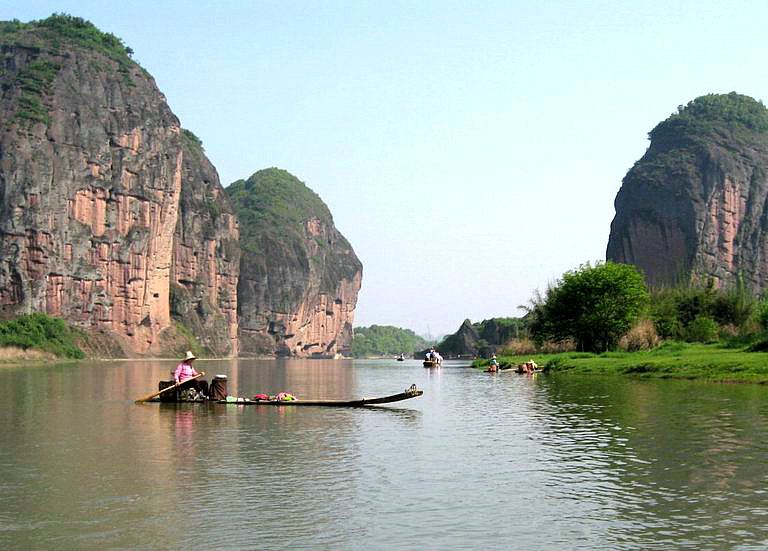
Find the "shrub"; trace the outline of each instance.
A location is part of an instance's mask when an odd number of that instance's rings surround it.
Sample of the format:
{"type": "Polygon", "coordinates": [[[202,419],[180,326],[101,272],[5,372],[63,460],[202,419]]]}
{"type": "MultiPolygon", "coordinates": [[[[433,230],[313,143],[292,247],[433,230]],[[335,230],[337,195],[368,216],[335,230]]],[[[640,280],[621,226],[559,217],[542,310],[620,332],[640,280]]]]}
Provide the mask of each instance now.
{"type": "Polygon", "coordinates": [[[768,331],[768,299],[764,298],[758,302],[755,309],[755,317],[760,327],[764,331],[768,331]]]}
{"type": "Polygon", "coordinates": [[[567,352],[573,352],[577,350],[577,346],[575,341],[571,339],[566,339],[559,341],[546,341],[542,342],[539,348],[540,353],[551,354],[567,352]]]}
{"type": "Polygon", "coordinates": [[[539,333],[547,339],[557,341],[573,339],[581,351],[604,351],[614,348],[620,339],[635,323],[648,304],[649,296],[642,274],[633,265],[605,262],[592,266],[588,263],[564,274],[557,284],[548,290],[543,310],[543,318],[539,333]]]}
{"type": "Polygon", "coordinates": [[[74,342],[74,332],[63,320],[40,313],[33,314],[20,316],[11,321],[0,323],[0,346],[16,346],[26,350],[32,348],[52,353],[61,357],[80,359],[85,356],[82,350],[74,342]]]}
{"type": "Polygon", "coordinates": [[[718,327],[716,322],[711,318],[704,316],[697,316],[686,328],[686,340],[694,342],[700,342],[705,343],[714,341],[717,339],[718,327]]]}
{"type": "Polygon", "coordinates": [[[641,320],[630,329],[619,341],[619,349],[630,352],[642,350],[648,350],[658,347],[661,341],[656,331],[654,324],[651,320],[646,318],[641,320]]]}
{"type": "Polygon", "coordinates": [[[538,349],[534,341],[526,337],[527,338],[514,339],[506,345],[502,353],[505,355],[527,355],[535,353],[539,350],[538,349]]]}

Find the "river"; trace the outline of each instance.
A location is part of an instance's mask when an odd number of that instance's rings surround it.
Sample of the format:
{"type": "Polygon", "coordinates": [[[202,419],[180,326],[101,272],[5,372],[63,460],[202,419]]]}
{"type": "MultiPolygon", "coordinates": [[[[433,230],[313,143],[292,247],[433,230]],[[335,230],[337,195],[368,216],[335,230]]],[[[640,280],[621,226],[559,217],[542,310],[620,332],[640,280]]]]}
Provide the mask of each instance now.
{"type": "Polygon", "coordinates": [[[768,544],[768,388],[761,386],[543,375],[485,374],[449,361],[441,369],[424,369],[417,361],[198,361],[196,368],[228,375],[229,389],[242,395],[287,391],[304,398],[341,399],[395,394],[414,383],[426,393],[421,397],[373,409],[174,404],[134,404],[133,400],[152,391],[175,364],[157,361],[99,362],[29,368],[0,367],[0,549],[177,549],[202,546],[230,549],[724,549],[764,549],[768,544]]]}

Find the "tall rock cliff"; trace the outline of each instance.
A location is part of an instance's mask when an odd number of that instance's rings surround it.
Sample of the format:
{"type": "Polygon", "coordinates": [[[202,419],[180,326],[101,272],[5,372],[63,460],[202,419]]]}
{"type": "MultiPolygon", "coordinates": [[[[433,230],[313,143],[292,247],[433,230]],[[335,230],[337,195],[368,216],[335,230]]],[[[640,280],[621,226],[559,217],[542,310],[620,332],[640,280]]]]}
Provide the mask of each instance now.
{"type": "Polygon", "coordinates": [[[242,353],[272,353],[302,357],[332,356],[338,353],[348,354],[351,342],[353,318],[362,275],[362,266],[350,245],[334,226],[331,214],[320,198],[295,177],[283,170],[273,168],[257,172],[246,180],[239,180],[226,189],[240,220],[242,254],[238,292],[238,304],[242,353]]]}
{"type": "Polygon", "coordinates": [[[171,286],[171,314],[190,330],[201,345],[207,349],[207,353],[220,356],[236,356],[239,350],[238,337],[237,290],[240,256],[238,224],[229,200],[220,183],[217,171],[204,154],[200,140],[189,131],[182,129],[183,172],[179,216],[174,237],[171,286]]]}
{"type": "MultiPolygon", "coordinates": [[[[162,348],[161,334],[171,326],[170,281],[201,283],[208,291],[195,287],[192,296],[213,292],[220,279],[226,280],[224,288],[234,289],[238,259],[222,243],[237,239],[237,228],[229,213],[219,217],[214,227],[188,224],[200,209],[200,191],[210,183],[213,196],[222,194],[204,159],[197,163],[187,158],[179,124],[152,78],[130,58],[130,51],[115,36],[103,33],[84,20],[67,16],[55,16],[33,23],[0,22],[0,114],[3,124],[0,130],[0,311],[6,316],[24,312],[38,311],[65,318],[81,327],[117,338],[126,353],[148,353],[162,348]],[[199,243],[198,261],[203,268],[191,261],[187,244],[199,243]],[[210,251],[225,258],[218,266],[211,266],[210,251]],[[222,238],[210,237],[211,232],[224,231],[222,238]],[[187,210],[179,224],[179,208],[187,210]]],[[[237,351],[235,320],[226,310],[234,311],[236,298],[225,298],[219,290],[207,300],[227,318],[229,349],[237,351]]]]}
{"type": "Polygon", "coordinates": [[[651,144],[644,155],[627,174],[615,200],[616,215],[612,223],[606,256],[608,260],[634,264],[643,270],[650,285],[661,285],[711,281],[717,286],[732,286],[740,279],[757,293],[765,289],[768,281],[768,111],[762,104],[746,96],[731,93],[726,95],[707,95],[694,100],[654,128],[650,134],[651,144]]]}

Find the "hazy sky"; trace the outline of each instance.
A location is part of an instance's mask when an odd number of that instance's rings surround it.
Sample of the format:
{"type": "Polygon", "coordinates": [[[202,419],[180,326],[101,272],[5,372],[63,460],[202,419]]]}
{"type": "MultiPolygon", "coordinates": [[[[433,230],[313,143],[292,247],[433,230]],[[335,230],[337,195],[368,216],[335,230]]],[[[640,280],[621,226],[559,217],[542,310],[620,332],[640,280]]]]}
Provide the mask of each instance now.
{"type": "Polygon", "coordinates": [[[454,331],[462,320],[521,315],[516,307],[567,270],[604,257],[616,195],[623,176],[648,147],[647,132],[676,109],[699,95],[734,91],[765,100],[768,85],[768,1],[571,1],[501,2],[465,1],[289,2],[129,0],[124,2],[0,0],[0,18],[27,21],[60,12],[81,16],[122,38],[135,51],[134,58],[152,73],[183,125],[198,134],[224,185],[271,165],[289,170],[322,197],[365,266],[362,286],[355,325],[392,324],[435,335],[454,331]]]}

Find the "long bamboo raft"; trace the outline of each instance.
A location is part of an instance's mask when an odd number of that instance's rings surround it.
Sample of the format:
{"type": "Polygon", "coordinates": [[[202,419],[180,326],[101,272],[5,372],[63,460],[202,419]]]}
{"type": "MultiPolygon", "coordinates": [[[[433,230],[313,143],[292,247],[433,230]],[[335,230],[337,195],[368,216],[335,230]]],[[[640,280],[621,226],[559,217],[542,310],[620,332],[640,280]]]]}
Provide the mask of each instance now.
{"type": "Polygon", "coordinates": [[[304,400],[300,399],[283,401],[275,400],[255,400],[244,398],[239,398],[235,401],[220,400],[217,403],[240,405],[262,405],[285,406],[316,406],[339,407],[360,407],[397,402],[417,397],[423,395],[423,391],[417,389],[415,384],[403,392],[389,396],[374,398],[364,398],[353,400],[304,400]]]}

